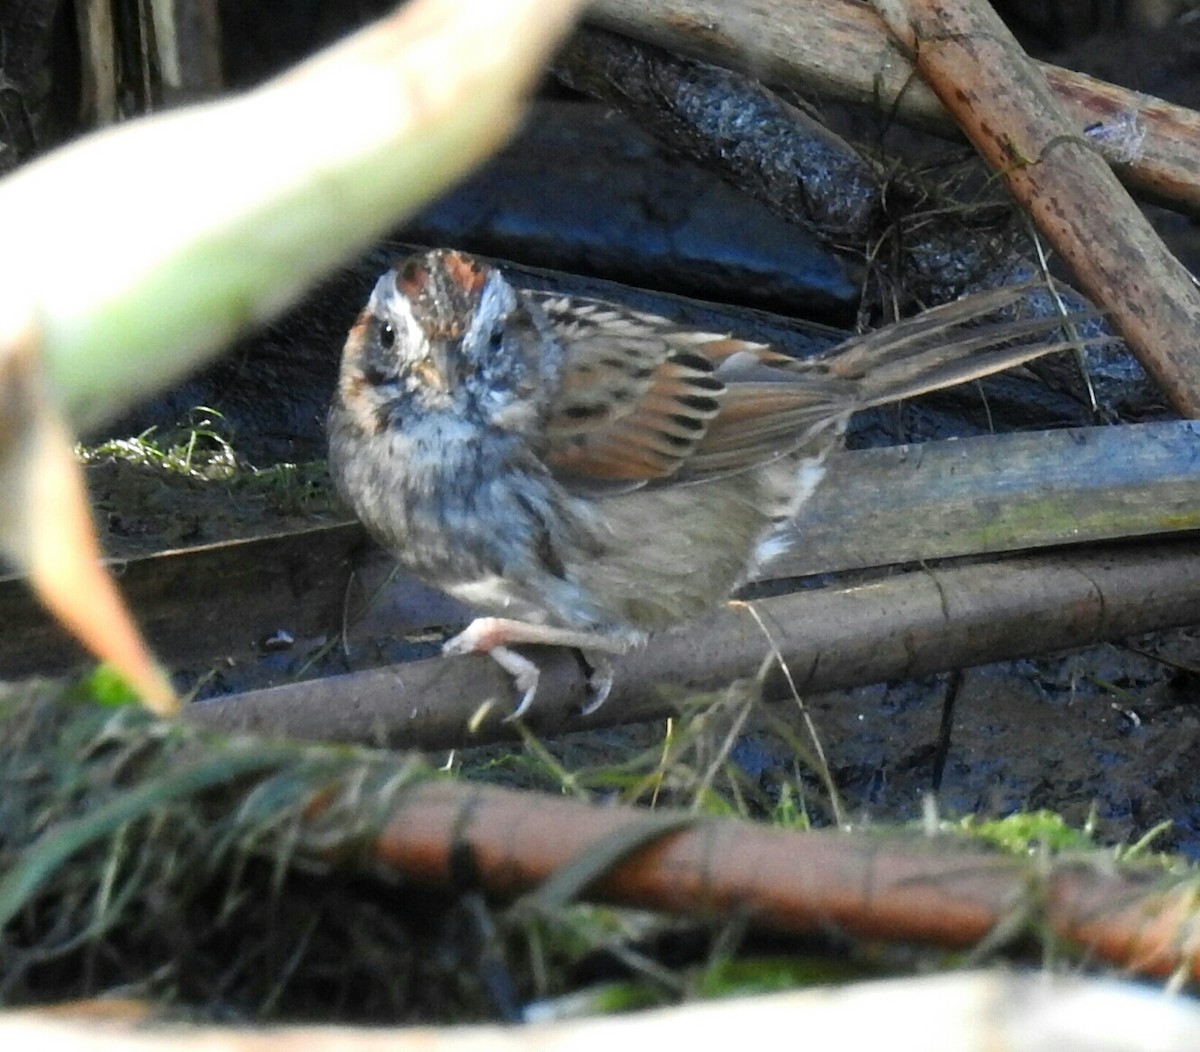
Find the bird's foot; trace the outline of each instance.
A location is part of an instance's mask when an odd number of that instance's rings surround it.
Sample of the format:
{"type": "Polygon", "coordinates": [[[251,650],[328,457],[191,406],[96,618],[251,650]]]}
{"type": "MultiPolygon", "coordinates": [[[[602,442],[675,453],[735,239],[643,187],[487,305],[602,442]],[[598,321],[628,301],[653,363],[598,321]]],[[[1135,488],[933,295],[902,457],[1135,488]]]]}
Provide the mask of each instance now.
{"type": "Polygon", "coordinates": [[[607,653],[622,653],[645,638],[642,634],[633,631],[616,638],[601,633],[559,628],[494,617],[482,617],[473,621],[461,632],[443,645],[443,654],[451,657],[485,652],[513,677],[520,699],[509,720],[519,718],[529,711],[537,691],[541,672],[536,663],[511,649],[510,644],[556,645],[576,648],[583,652],[589,668],[589,697],[581,711],[585,715],[595,712],[607,698],[613,685],[613,667],[607,653]]]}

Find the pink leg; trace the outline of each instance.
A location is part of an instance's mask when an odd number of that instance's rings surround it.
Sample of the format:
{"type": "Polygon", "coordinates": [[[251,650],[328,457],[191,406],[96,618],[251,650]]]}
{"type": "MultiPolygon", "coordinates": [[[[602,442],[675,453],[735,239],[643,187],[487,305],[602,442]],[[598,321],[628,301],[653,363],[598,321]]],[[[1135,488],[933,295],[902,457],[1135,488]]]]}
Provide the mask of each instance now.
{"type": "MultiPolygon", "coordinates": [[[[624,653],[637,641],[630,636],[615,637],[596,632],[590,632],[529,623],[511,619],[485,617],[474,620],[463,632],[443,644],[443,653],[452,657],[485,652],[512,676],[522,697],[509,719],[517,718],[528,711],[536,693],[540,673],[535,663],[510,649],[509,644],[556,645],[606,653],[624,653]]],[[[612,683],[611,668],[607,662],[596,662],[600,674],[584,713],[594,712],[606,698],[612,683]]]]}

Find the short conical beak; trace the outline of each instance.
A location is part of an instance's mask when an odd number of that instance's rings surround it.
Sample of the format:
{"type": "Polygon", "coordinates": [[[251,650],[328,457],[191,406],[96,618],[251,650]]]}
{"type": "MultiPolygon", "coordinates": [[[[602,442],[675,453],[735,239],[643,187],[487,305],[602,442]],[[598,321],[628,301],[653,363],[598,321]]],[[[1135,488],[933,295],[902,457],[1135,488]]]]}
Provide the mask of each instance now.
{"type": "Polygon", "coordinates": [[[445,343],[438,341],[431,344],[429,354],[413,367],[413,371],[423,385],[444,394],[452,393],[456,385],[456,378],[450,364],[451,358],[445,343]]]}

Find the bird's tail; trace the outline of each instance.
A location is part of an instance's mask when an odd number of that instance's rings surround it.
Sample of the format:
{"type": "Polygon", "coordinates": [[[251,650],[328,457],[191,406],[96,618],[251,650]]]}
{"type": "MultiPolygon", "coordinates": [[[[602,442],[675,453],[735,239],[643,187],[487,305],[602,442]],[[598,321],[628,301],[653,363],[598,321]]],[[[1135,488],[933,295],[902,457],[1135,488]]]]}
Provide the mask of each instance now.
{"type": "Polygon", "coordinates": [[[1015,309],[1038,284],[1023,284],[977,293],[847,341],[823,356],[799,361],[761,346],[754,355],[733,350],[720,364],[715,376],[728,384],[722,396],[721,409],[675,477],[680,480],[709,478],[753,467],[770,458],[798,450],[818,451],[842,430],[852,413],[984,377],[1056,351],[1113,341],[1111,336],[1083,337],[1070,331],[1077,324],[1092,321],[1100,314],[1092,308],[1052,317],[1016,317],[1015,309]],[[1007,317],[993,318],[1007,308],[1007,317]]]}
{"type": "Polygon", "coordinates": [[[973,294],[847,341],[825,357],[812,360],[801,368],[818,370],[832,379],[852,381],[857,390],[857,408],[865,408],[916,396],[987,376],[1054,352],[1111,341],[1113,336],[1083,337],[1077,327],[1098,317],[1100,312],[1090,308],[1061,315],[1021,317],[1014,313],[1032,290],[1046,288],[1042,283],[1026,283],[973,294]],[[1006,316],[993,318],[1002,311],[1006,316]]]}

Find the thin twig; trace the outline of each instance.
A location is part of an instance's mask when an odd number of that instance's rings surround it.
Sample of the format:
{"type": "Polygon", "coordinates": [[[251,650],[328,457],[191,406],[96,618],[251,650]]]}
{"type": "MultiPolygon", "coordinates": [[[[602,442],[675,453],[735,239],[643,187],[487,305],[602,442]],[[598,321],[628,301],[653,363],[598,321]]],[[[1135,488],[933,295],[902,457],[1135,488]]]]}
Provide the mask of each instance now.
{"type": "MultiPolygon", "coordinates": [[[[785,678],[788,689],[800,712],[814,748],[818,761],[817,772],[827,792],[836,825],[843,828],[847,824],[839,792],[828,763],[821,738],[817,730],[809,708],[804,702],[797,688],[789,666],[780,649],[778,644],[752,602],[731,604],[746,609],[755,620],[767,642],[770,652],[769,660],[775,662],[785,678]]],[[[767,666],[763,666],[758,678],[764,680],[767,666]]]]}

